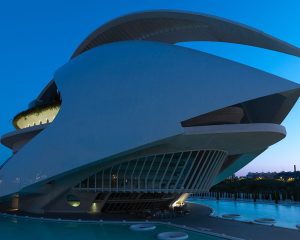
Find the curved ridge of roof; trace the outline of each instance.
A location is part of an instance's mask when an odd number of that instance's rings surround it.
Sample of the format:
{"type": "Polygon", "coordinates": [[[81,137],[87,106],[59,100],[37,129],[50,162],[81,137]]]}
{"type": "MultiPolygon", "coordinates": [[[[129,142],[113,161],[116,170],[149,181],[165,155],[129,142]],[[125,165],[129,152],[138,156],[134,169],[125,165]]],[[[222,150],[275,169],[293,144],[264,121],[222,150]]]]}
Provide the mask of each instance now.
{"type": "Polygon", "coordinates": [[[180,11],[157,10],[155,11],[149,11],[134,13],[117,18],[99,27],[82,42],[73,54],[71,58],[72,59],[88,50],[103,44],[120,41],[133,40],[141,40],[156,41],[174,44],[174,43],[192,41],[205,41],[224,42],[240,44],[258,47],[276,51],[300,57],[300,49],[292,45],[256,29],[250,27],[233,21],[210,15],[180,11]]]}

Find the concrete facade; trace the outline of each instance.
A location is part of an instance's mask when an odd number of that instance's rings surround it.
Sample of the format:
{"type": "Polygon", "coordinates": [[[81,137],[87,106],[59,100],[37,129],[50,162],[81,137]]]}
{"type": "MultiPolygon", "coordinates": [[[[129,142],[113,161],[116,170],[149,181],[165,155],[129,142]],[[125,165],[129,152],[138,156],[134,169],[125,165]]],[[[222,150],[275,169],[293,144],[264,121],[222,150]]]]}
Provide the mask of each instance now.
{"type": "Polygon", "coordinates": [[[53,212],[89,212],[92,207],[96,211],[130,211],[134,208],[149,209],[170,206],[181,194],[208,191],[210,187],[236,172],[270,146],[284,138],[286,134],[285,128],[280,125],[300,96],[300,85],[265,72],[209,54],[178,46],[172,43],[190,40],[211,40],[211,30],[223,37],[224,41],[263,47],[299,56],[299,49],[254,29],[210,16],[176,12],[147,12],[117,19],[100,28],[83,42],[73,55],[71,60],[55,72],[53,79],[29,107],[30,111],[26,111],[17,117],[26,118],[26,112],[42,116],[43,108],[56,107],[60,109],[51,121],[37,121],[2,137],[1,142],[12,149],[16,153],[0,167],[0,197],[4,203],[14,197],[20,198],[20,209],[34,213],[53,212]],[[247,35],[233,35],[236,30],[247,35]],[[79,206],[71,207],[73,201],[76,206],[78,197],[79,206]],[[75,199],[67,201],[68,196],[75,199]]]}

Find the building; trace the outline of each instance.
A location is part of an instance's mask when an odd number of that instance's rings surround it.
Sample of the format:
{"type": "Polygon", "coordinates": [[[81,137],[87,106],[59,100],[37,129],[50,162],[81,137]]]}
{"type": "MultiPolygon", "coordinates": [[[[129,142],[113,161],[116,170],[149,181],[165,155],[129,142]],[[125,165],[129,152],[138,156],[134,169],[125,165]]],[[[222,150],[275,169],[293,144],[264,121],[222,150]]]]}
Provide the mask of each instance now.
{"type": "Polygon", "coordinates": [[[247,173],[246,178],[255,179],[259,178],[266,179],[273,179],[274,177],[275,175],[276,177],[277,172],[248,172],[248,175],[247,173]]]}
{"type": "Polygon", "coordinates": [[[236,172],[268,148],[285,137],[286,131],[281,124],[299,97],[300,85],[257,69],[206,53],[175,45],[180,42],[195,41],[216,41],[248,45],[300,56],[300,49],[257,30],[231,21],[208,15],[173,11],[150,11],[120,17],[100,27],[83,41],[66,64],[56,71],[53,78],[26,110],[16,115],[13,121],[16,130],[1,137],[1,143],[12,150],[14,154],[0,167],[0,196],[2,208],[41,214],[45,213],[130,212],[145,210],[165,209],[172,205],[181,204],[189,193],[199,193],[208,191],[210,187],[236,172]]]}

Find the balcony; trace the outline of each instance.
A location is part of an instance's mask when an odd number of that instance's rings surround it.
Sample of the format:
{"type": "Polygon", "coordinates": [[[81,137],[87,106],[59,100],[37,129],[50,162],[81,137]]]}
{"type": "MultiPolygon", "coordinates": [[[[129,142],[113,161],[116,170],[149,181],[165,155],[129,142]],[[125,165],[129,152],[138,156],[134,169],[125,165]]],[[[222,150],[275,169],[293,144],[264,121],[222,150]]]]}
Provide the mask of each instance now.
{"type": "Polygon", "coordinates": [[[22,112],[15,116],[13,120],[13,124],[16,129],[22,129],[26,128],[50,123],[54,120],[60,109],[60,103],[53,103],[53,104],[45,106],[37,106],[35,107],[22,112]]]}

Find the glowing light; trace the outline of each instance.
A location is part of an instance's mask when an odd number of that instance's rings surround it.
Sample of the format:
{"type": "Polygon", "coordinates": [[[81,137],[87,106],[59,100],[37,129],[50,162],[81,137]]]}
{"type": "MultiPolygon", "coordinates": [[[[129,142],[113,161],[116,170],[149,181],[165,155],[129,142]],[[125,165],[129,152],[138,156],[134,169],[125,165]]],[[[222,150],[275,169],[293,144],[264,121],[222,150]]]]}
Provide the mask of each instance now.
{"type": "Polygon", "coordinates": [[[68,202],[72,207],[76,207],[80,206],[80,202],[78,201],[70,201],[68,202]]]}
{"type": "Polygon", "coordinates": [[[67,201],[70,206],[74,207],[78,207],[80,206],[80,202],[79,198],[74,195],[67,195],[67,201]]]}
{"type": "Polygon", "coordinates": [[[280,177],[280,178],[276,180],[284,182],[285,181],[283,177],[280,177]]]}
{"type": "Polygon", "coordinates": [[[181,195],[172,205],[173,209],[175,207],[181,207],[185,205],[185,203],[184,203],[187,198],[188,198],[189,194],[190,193],[185,193],[181,195]]]}
{"type": "Polygon", "coordinates": [[[291,177],[287,179],[287,182],[291,182],[295,181],[295,178],[291,178],[291,177]]]}
{"type": "Polygon", "coordinates": [[[101,204],[97,202],[93,202],[91,205],[90,209],[90,213],[98,213],[99,211],[99,204],[101,204]]]}
{"type": "Polygon", "coordinates": [[[20,198],[19,200],[19,195],[17,194],[13,196],[11,200],[11,207],[10,211],[18,211],[19,209],[19,202],[20,198]]]}
{"type": "Polygon", "coordinates": [[[21,129],[39,125],[50,123],[54,120],[60,109],[60,105],[55,105],[51,106],[47,106],[42,108],[41,107],[28,110],[21,113],[16,116],[13,121],[14,125],[17,129],[21,129]]]}

